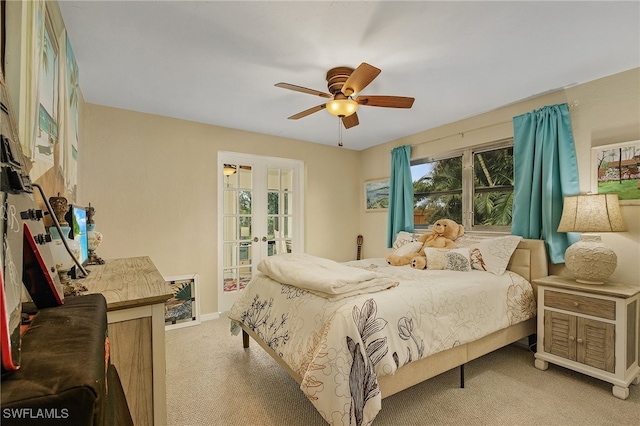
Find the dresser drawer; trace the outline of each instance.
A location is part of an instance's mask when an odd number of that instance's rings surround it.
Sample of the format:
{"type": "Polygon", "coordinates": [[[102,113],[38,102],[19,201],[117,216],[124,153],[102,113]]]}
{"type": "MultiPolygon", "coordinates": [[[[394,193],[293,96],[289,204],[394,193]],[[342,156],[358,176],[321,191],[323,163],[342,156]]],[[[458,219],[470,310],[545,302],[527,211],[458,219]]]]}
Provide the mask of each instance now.
{"type": "Polygon", "coordinates": [[[611,320],[616,320],[615,301],[601,299],[590,297],[547,290],[544,294],[544,306],[559,309],[611,320]]]}

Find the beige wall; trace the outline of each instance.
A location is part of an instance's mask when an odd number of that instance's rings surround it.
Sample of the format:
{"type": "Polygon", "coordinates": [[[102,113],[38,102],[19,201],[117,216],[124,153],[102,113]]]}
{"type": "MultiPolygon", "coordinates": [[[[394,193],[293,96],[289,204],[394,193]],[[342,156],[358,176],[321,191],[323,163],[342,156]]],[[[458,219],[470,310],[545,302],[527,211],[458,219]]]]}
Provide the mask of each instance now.
{"type": "MultiPolygon", "coordinates": [[[[360,184],[369,179],[389,176],[390,164],[390,152],[394,147],[408,144],[413,146],[411,158],[427,157],[454,149],[495,141],[513,136],[512,117],[546,106],[561,103],[578,104],[570,108],[570,112],[578,162],[580,185],[580,192],[590,192],[590,163],[591,147],[640,139],[640,68],[639,68],[521,102],[489,112],[361,151],[360,163],[361,171],[360,184]]],[[[618,258],[618,267],[611,278],[640,286],[640,205],[621,206],[629,232],[602,235],[603,241],[616,251],[618,258]]],[[[361,213],[365,257],[380,257],[386,255],[386,213],[361,213]]]]}
{"type": "Polygon", "coordinates": [[[163,276],[200,273],[201,309],[204,314],[217,312],[217,193],[218,177],[216,173],[218,150],[301,160],[305,165],[305,252],[338,260],[355,259],[356,248],[355,241],[359,231],[359,153],[341,148],[309,143],[84,103],[82,144],[79,154],[79,182],[78,203],[94,205],[96,226],[105,237],[97,253],[104,259],[137,256],[150,256],[163,276]]]}
{"type": "MultiPolygon", "coordinates": [[[[352,259],[355,254],[355,237],[360,233],[364,235],[363,257],[384,257],[387,251],[385,243],[387,214],[383,212],[364,213],[362,184],[365,180],[389,176],[390,150],[397,145],[413,144],[412,158],[427,156],[454,149],[512,137],[512,117],[544,106],[565,102],[578,105],[570,109],[579,165],[581,192],[590,191],[590,146],[640,139],[640,68],[519,103],[359,152],[89,104],[84,105],[84,129],[79,164],[79,202],[92,204],[97,209],[96,222],[105,239],[98,253],[105,258],[150,255],[163,276],[200,273],[202,313],[217,312],[217,191],[216,160],[218,151],[231,151],[304,160],[306,172],[305,210],[305,251],[338,260],[352,259]]],[[[638,284],[640,266],[640,206],[622,206],[629,232],[603,235],[603,239],[618,253],[619,266],[612,278],[638,284]]]]}

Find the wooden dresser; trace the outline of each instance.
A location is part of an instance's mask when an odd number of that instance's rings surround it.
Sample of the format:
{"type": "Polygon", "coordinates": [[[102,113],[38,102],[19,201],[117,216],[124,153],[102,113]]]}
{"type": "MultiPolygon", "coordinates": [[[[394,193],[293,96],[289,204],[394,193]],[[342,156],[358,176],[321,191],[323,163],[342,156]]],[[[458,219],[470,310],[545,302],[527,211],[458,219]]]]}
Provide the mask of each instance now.
{"type": "Polygon", "coordinates": [[[640,384],[639,346],[640,336],[640,287],[615,283],[608,283],[601,285],[581,284],[570,278],[554,276],[533,280],[538,286],[538,316],[537,349],[535,367],[546,371],[549,362],[595,377],[613,384],[612,392],[617,398],[625,399],[629,396],[629,384],[640,384]]]}
{"type": "Polygon", "coordinates": [[[78,281],[88,288],[88,293],[99,293],[105,296],[107,304],[107,317],[109,338],[111,342],[111,360],[119,372],[133,421],[136,426],[156,425],[161,426],[166,425],[166,371],[165,346],[164,303],[174,295],[149,257],[133,257],[109,260],[103,265],[88,265],[89,276],[78,281]]]}

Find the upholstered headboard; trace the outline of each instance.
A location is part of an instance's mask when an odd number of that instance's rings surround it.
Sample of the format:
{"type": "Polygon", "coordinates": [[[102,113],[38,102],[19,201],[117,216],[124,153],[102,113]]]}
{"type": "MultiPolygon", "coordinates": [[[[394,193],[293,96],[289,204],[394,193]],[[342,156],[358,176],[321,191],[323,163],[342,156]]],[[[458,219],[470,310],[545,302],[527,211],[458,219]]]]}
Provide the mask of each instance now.
{"type": "Polygon", "coordinates": [[[534,279],[544,277],[548,275],[548,262],[545,242],[542,240],[522,239],[510,259],[507,269],[521,275],[532,284],[537,295],[537,287],[533,282],[534,279]]]}

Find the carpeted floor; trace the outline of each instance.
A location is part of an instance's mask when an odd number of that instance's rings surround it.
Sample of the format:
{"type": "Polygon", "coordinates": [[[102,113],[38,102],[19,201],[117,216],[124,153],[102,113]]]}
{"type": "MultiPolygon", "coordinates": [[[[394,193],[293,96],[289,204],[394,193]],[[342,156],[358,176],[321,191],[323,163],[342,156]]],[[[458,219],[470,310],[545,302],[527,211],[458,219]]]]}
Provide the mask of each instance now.
{"type": "MultiPolygon", "coordinates": [[[[372,424],[377,426],[446,425],[589,425],[606,426],[640,425],[640,386],[631,386],[629,399],[621,400],[612,395],[610,384],[551,364],[547,371],[535,369],[533,354],[523,347],[511,345],[469,363],[465,368],[465,389],[459,388],[459,370],[455,369],[383,400],[382,409],[372,424]]],[[[327,424],[301,392],[297,384],[265,351],[252,341],[249,350],[242,349],[241,336],[230,336],[228,318],[220,318],[194,326],[166,331],[167,367],[167,408],[168,426],[198,426],[202,425],[247,426],[311,426],[327,424]]]]}

